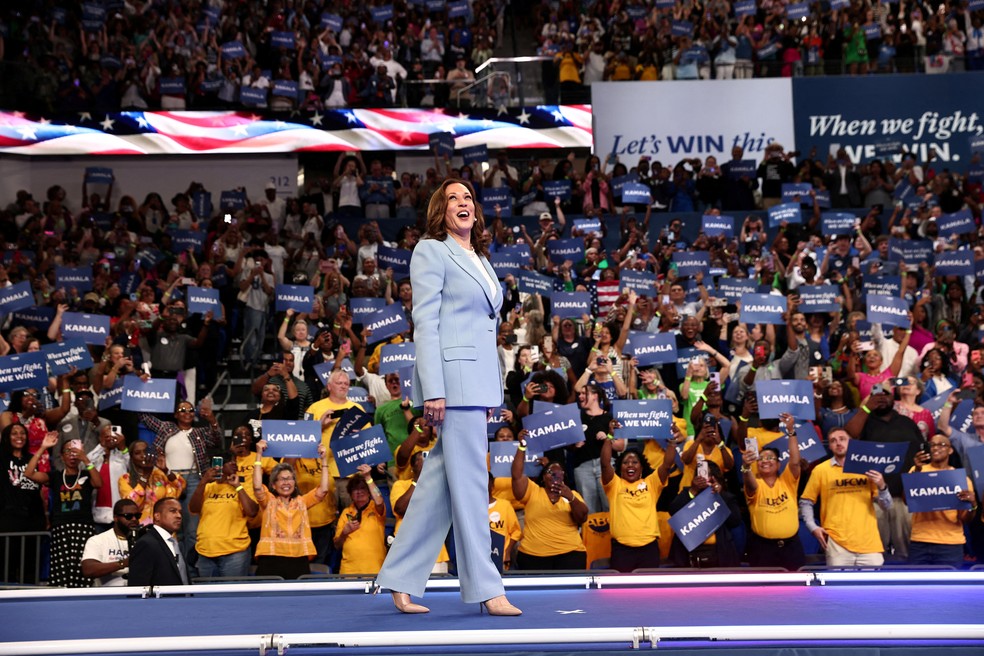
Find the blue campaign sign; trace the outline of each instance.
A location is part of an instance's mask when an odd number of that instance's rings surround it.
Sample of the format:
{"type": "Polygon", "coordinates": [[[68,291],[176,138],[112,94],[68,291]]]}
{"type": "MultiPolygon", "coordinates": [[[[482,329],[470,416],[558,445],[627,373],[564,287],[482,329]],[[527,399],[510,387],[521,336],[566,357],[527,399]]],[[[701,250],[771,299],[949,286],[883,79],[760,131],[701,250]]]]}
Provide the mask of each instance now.
{"type": "Polygon", "coordinates": [[[892,474],[900,471],[907,453],[910,446],[909,442],[880,443],[851,439],[848,443],[848,447],[843,467],[843,473],[863,474],[870,470],[878,471],[883,474],[892,474]]]}
{"type": "Polygon", "coordinates": [[[610,186],[613,194],[616,198],[621,198],[623,190],[625,184],[637,182],[639,181],[639,176],[637,172],[632,172],[625,175],[613,177],[610,182],[610,186]]]}
{"type": "Polygon", "coordinates": [[[946,391],[938,395],[920,403],[921,406],[930,412],[933,416],[934,422],[939,419],[944,405],[953,391],[953,389],[947,389],[946,391]]]}
{"type": "Polygon", "coordinates": [[[935,276],[946,276],[953,275],[957,276],[974,275],[974,268],[972,252],[968,250],[942,252],[935,256],[935,276]]]}
{"type": "Polygon", "coordinates": [[[554,293],[553,288],[554,278],[534,271],[522,270],[517,277],[517,284],[519,292],[539,294],[550,299],[554,293]]]}
{"type": "Polygon", "coordinates": [[[687,367],[694,358],[704,358],[706,361],[705,353],[693,347],[677,348],[676,368],[678,377],[683,378],[686,374],[687,367]]]}
{"type": "Polygon", "coordinates": [[[339,15],[326,12],[322,13],[320,26],[331,30],[337,34],[341,32],[343,24],[343,20],[339,15]]]}
{"type": "Polygon", "coordinates": [[[600,218],[595,217],[591,218],[577,218],[573,220],[573,226],[572,230],[584,235],[591,235],[597,237],[602,237],[603,235],[602,224],[600,218]]]}
{"type": "Polygon", "coordinates": [[[445,156],[449,157],[454,154],[455,146],[455,142],[454,135],[449,132],[436,132],[429,134],[428,141],[431,151],[436,153],[439,156],[445,156]]]}
{"type": "Polygon", "coordinates": [[[186,82],[184,77],[162,77],[160,80],[160,93],[164,95],[182,95],[186,93],[186,82]]]}
{"type": "Polygon", "coordinates": [[[186,289],[186,303],[189,314],[204,314],[209,311],[213,311],[213,315],[217,316],[221,314],[221,306],[219,296],[219,290],[214,288],[205,288],[194,286],[188,286],[186,289]]]}
{"type": "Polygon", "coordinates": [[[897,275],[887,275],[863,274],[863,288],[867,294],[894,297],[898,297],[901,291],[901,276],[897,275]]]}
{"type": "Polygon", "coordinates": [[[749,293],[742,296],[740,318],[743,323],[752,324],[763,323],[776,325],[785,323],[782,315],[787,311],[787,300],[785,296],[770,294],[749,293]]]}
{"type": "Polygon", "coordinates": [[[970,87],[948,75],[913,75],[871,76],[852,78],[796,78],[792,80],[795,143],[815,145],[819,153],[833,152],[842,146],[854,163],[873,159],[876,144],[898,140],[906,144],[920,162],[927,161],[930,148],[936,149],[936,166],[954,168],[962,166],[971,159],[968,136],[977,135],[980,125],[967,119],[984,105],[984,90],[979,83],[970,87]],[[850,107],[844,107],[843,98],[851,98],[850,107]]]}
{"type": "Polygon", "coordinates": [[[370,416],[374,415],[376,407],[370,402],[368,390],[366,388],[358,386],[351,386],[347,393],[347,399],[352,402],[357,404],[370,416]]]}
{"type": "Polygon", "coordinates": [[[357,473],[358,466],[362,464],[375,465],[387,462],[392,459],[392,453],[388,445],[385,432],[381,425],[375,425],[367,429],[346,435],[338,439],[333,439],[330,443],[341,478],[347,477],[357,473]]]}
{"type": "Polygon", "coordinates": [[[873,294],[868,294],[866,299],[867,303],[867,320],[872,323],[906,327],[910,325],[908,301],[900,298],[873,294]]]}
{"type": "MultiPolygon", "coordinates": [[[[512,462],[517,451],[518,442],[512,441],[505,442],[501,441],[494,441],[489,444],[490,456],[490,471],[495,478],[510,478],[512,462]]],[[[522,453],[524,460],[524,474],[530,478],[538,477],[542,469],[539,454],[532,453],[528,450],[522,453]]]]}
{"type": "Polygon", "coordinates": [[[973,153],[984,153],[984,136],[976,134],[969,137],[968,142],[969,151],[973,153]]]}
{"type": "Polygon", "coordinates": [[[35,328],[45,332],[55,316],[55,308],[43,306],[39,307],[33,307],[13,313],[12,326],[20,325],[31,328],[35,328]]]}
{"type": "Polygon", "coordinates": [[[64,339],[81,338],[85,343],[103,346],[110,330],[110,317],[105,315],[69,312],[65,312],[62,316],[61,332],[64,339]]]}
{"type": "Polygon", "coordinates": [[[493,438],[495,433],[503,426],[507,424],[503,416],[503,411],[508,409],[505,404],[504,404],[496,408],[492,408],[487,420],[487,424],[486,428],[489,439],[493,438]]]}
{"type": "Polygon", "coordinates": [[[816,190],[814,196],[814,200],[819,208],[824,209],[829,209],[832,205],[831,203],[830,190],[816,190]]]}
{"type": "Polygon", "coordinates": [[[508,275],[519,276],[521,269],[526,263],[515,253],[511,253],[499,251],[490,253],[490,263],[498,278],[502,279],[508,275]]]}
{"type": "Polygon", "coordinates": [[[961,401],[952,410],[949,423],[950,427],[965,433],[973,433],[972,422],[972,412],[975,405],[975,401],[971,399],[966,399],[961,401]]]}
{"type": "Polygon", "coordinates": [[[33,266],[36,261],[36,254],[34,251],[19,249],[9,249],[0,254],[0,259],[4,266],[23,266],[21,265],[33,266]]]}
{"type": "Polygon", "coordinates": [[[236,59],[246,57],[246,52],[245,48],[241,42],[237,40],[233,40],[222,44],[221,48],[224,59],[236,59]]]}
{"type": "Polygon", "coordinates": [[[960,501],[957,496],[958,492],[967,489],[967,472],[961,468],[957,469],[928,472],[903,473],[901,477],[907,506],[910,512],[929,512],[947,510],[969,510],[972,505],[968,502],[960,501]]]}
{"type": "Polygon", "coordinates": [[[393,344],[386,344],[381,347],[378,371],[379,375],[386,375],[392,373],[398,373],[400,369],[408,366],[412,366],[415,362],[415,345],[412,341],[393,344]]]}
{"type": "Polygon", "coordinates": [[[694,27],[692,22],[684,20],[673,20],[671,24],[671,34],[676,37],[683,36],[692,36],[694,27]]]}
{"type": "Polygon", "coordinates": [[[88,184],[113,184],[114,178],[113,169],[108,167],[86,167],[85,172],[85,182],[88,184]]]}
{"type": "Polygon", "coordinates": [[[881,38],[882,33],[879,23],[868,23],[863,26],[864,33],[867,40],[875,40],[881,38]]]}
{"type": "Polygon", "coordinates": [[[783,183],[781,186],[782,199],[784,203],[812,204],[812,199],[809,193],[814,189],[811,183],[783,183]]]}
{"type": "Polygon", "coordinates": [[[976,446],[965,451],[965,461],[970,470],[976,493],[979,502],[984,501],[984,446],[976,446]]]}
{"type": "Polygon", "coordinates": [[[747,16],[754,16],[757,12],[756,0],[739,0],[733,4],[733,8],[735,17],[739,18],[747,16]]]}
{"type": "Polygon", "coordinates": [[[297,81],[287,80],[275,80],[272,87],[271,94],[278,97],[284,97],[294,99],[298,98],[299,87],[297,81]]]}
{"type": "Polygon", "coordinates": [[[850,4],[850,0],[830,0],[830,6],[831,10],[837,10],[844,9],[848,8],[850,4]]]}
{"type": "Polygon", "coordinates": [[[57,376],[69,373],[73,366],[80,371],[88,369],[94,365],[88,347],[81,339],[74,338],[58,343],[42,345],[41,350],[45,355],[51,374],[57,376]]]}
{"type": "Polygon", "coordinates": [[[775,227],[779,226],[784,222],[790,224],[798,224],[802,222],[802,217],[799,203],[780,203],[768,209],[769,227],[775,227]]]}
{"type": "Polygon", "coordinates": [[[755,385],[757,398],[759,406],[759,418],[777,419],[781,413],[788,413],[798,419],[813,421],[816,419],[813,384],[810,380],[781,380],[765,380],[757,381],[755,385]]]}
{"type": "Polygon", "coordinates": [[[584,258],[584,240],[580,238],[568,238],[551,240],[547,242],[547,250],[550,260],[556,264],[561,264],[568,259],[576,263],[584,258]]]}
{"type": "Polygon", "coordinates": [[[675,514],[669,518],[669,525],[688,551],[692,551],[705,542],[730,516],[730,509],[721,497],[715,493],[711,487],[707,487],[690,502],[675,514]]]}
{"type": "Polygon", "coordinates": [[[702,232],[709,237],[724,237],[729,239],[734,237],[734,226],[735,222],[733,217],[724,215],[717,216],[706,214],[702,216],[702,232]]]}
{"type": "Polygon", "coordinates": [[[821,213],[821,222],[822,230],[825,235],[833,235],[852,234],[859,219],[853,214],[848,212],[833,211],[821,213]]]}
{"type": "Polygon", "coordinates": [[[648,205],[651,201],[651,189],[646,185],[639,182],[625,182],[622,187],[622,202],[625,204],[633,204],[648,205]]]}
{"type": "Polygon", "coordinates": [[[495,216],[495,207],[499,205],[500,211],[500,216],[505,217],[512,216],[512,203],[511,190],[507,187],[494,187],[482,189],[482,205],[483,213],[489,216],[495,216]]]}
{"type": "Polygon", "coordinates": [[[760,59],[767,59],[775,56],[778,52],[778,42],[774,40],[764,46],[756,50],[756,53],[760,59]]]}
{"type": "Polygon", "coordinates": [[[488,148],[486,144],[479,144],[479,145],[463,148],[460,151],[464,164],[468,165],[485,163],[489,161],[488,148]]]}
{"type": "Polygon", "coordinates": [[[526,244],[507,244],[502,246],[498,250],[502,253],[507,253],[517,258],[518,261],[525,265],[531,264],[532,254],[530,247],[526,244]]]}
{"type": "Polygon", "coordinates": [[[578,319],[586,314],[590,315],[591,299],[590,292],[554,292],[551,301],[551,314],[562,318],[573,318],[578,319]]]}
{"type": "Polygon", "coordinates": [[[615,429],[614,437],[633,440],[646,439],[655,439],[664,445],[671,437],[671,428],[673,421],[672,401],[668,399],[646,399],[642,400],[615,400],[612,404],[612,416],[622,427],[615,429]]]}
{"type": "Polygon", "coordinates": [[[384,271],[392,267],[394,276],[398,278],[409,275],[410,267],[410,260],[412,252],[406,249],[395,248],[383,245],[378,245],[376,257],[379,269],[384,271]]]}
{"type": "Polygon", "coordinates": [[[124,377],[121,408],[126,411],[173,414],[178,400],[175,379],[163,378],[150,379],[145,382],[138,375],[132,374],[124,377]]]}
{"type": "Polygon", "coordinates": [[[104,411],[110,408],[121,405],[124,383],[119,377],[112,388],[107,389],[103,389],[99,395],[98,408],[99,411],[104,411]]]}
{"type": "Polygon", "coordinates": [[[871,341],[873,338],[873,329],[871,321],[861,320],[855,320],[855,329],[858,333],[860,341],[871,341]]]}
{"type": "Polygon", "coordinates": [[[313,286],[301,285],[296,285],[278,284],[275,288],[275,309],[279,312],[292,309],[298,312],[311,312],[315,301],[315,295],[313,286]]]}
{"type": "Polygon", "coordinates": [[[93,272],[91,267],[76,267],[56,266],[55,274],[56,286],[68,290],[74,287],[80,293],[92,290],[93,286],[93,272]]]}
{"type": "Polygon", "coordinates": [[[975,231],[977,227],[969,207],[949,214],[944,214],[937,219],[937,224],[940,236],[948,236],[954,234],[960,234],[971,233],[975,231]]]}
{"type": "Polygon", "coordinates": [[[796,290],[800,298],[799,310],[804,313],[819,312],[837,312],[841,311],[841,305],[837,300],[840,295],[840,287],[836,285],[800,285],[796,290]]]}
{"type": "Polygon", "coordinates": [[[248,86],[242,86],[240,89],[240,102],[245,105],[250,106],[265,106],[267,101],[267,89],[248,86]]]}
{"type": "Polygon", "coordinates": [[[447,5],[448,18],[467,17],[470,12],[467,0],[450,0],[447,5]]]}
{"type": "Polygon", "coordinates": [[[261,438],[266,441],[267,445],[264,455],[274,458],[318,458],[318,448],[322,440],[321,421],[311,420],[284,420],[262,419],[261,424],[261,438]]]}
{"type": "Polygon", "coordinates": [[[694,276],[699,273],[707,274],[710,264],[709,252],[705,251],[678,251],[673,251],[672,258],[672,262],[676,265],[677,271],[679,276],[686,277],[694,276]]]}
{"type": "Polygon", "coordinates": [[[210,217],[213,211],[212,198],[211,192],[196,192],[191,195],[192,209],[197,217],[210,217]]]}
{"type": "Polygon", "coordinates": [[[194,253],[199,254],[202,252],[206,238],[206,232],[200,231],[175,229],[168,232],[171,236],[171,249],[173,253],[180,253],[192,249],[194,253]]]}
{"type": "Polygon", "coordinates": [[[10,392],[31,388],[40,390],[47,386],[48,382],[46,359],[42,352],[38,351],[0,357],[0,392],[10,392]]]}
{"type": "Polygon", "coordinates": [[[371,15],[374,22],[380,25],[388,21],[393,19],[394,14],[393,5],[374,6],[370,8],[371,15]]]}
{"type": "MultiPolygon", "coordinates": [[[[803,430],[797,430],[797,438],[801,459],[804,463],[818,461],[826,457],[827,453],[814,428],[812,423],[805,423],[803,430]]],[[[789,459],[789,437],[784,435],[763,446],[767,448],[775,448],[779,453],[779,472],[784,471],[789,459]]]]}
{"type": "Polygon", "coordinates": [[[638,366],[643,367],[658,364],[676,362],[677,358],[676,336],[672,333],[650,333],[649,332],[631,332],[631,355],[638,360],[638,366]]]}
{"type": "MultiPolygon", "coordinates": [[[[323,385],[327,386],[330,377],[334,369],[334,359],[328,359],[321,363],[314,365],[313,369],[323,385]]],[[[350,380],[354,380],[356,377],[353,365],[349,358],[345,357],[342,361],[340,369],[347,375],[350,380]]]]}
{"type": "Polygon", "coordinates": [[[572,184],[570,180],[557,180],[545,181],[543,185],[544,187],[543,191],[545,199],[559,198],[562,200],[570,200],[572,193],[572,184]]]}
{"type": "Polygon", "coordinates": [[[293,32],[283,31],[273,31],[270,35],[270,43],[273,48],[282,48],[292,50],[295,48],[295,36],[293,32]]]}
{"type": "Polygon", "coordinates": [[[804,19],[810,15],[810,11],[809,4],[804,2],[792,3],[787,5],[786,10],[786,17],[790,20],[799,20],[804,19]]]}
{"type": "Polygon", "coordinates": [[[400,377],[401,385],[401,394],[402,398],[411,399],[413,396],[413,383],[415,367],[410,366],[399,369],[398,373],[400,377]]]}
{"type": "Polygon", "coordinates": [[[889,238],[889,261],[904,261],[908,264],[917,264],[925,261],[931,263],[933,260],[933,242],[925,239],[913,240],[889,238]]]}
{"type": "Polygon", "coordinates": [[[35,306],[35,301],[30,282],[27,279],[5,288],[0,289],[0,317],[9,315],[20,310],[24,310],[35,306]]]}
{"type": "Polygon", "coordinates": [[[529,431],[527,438],[528,452],[541,453],[585,440],[580,415],[580,410],[576,402],[543,412],[536,412],[522,418],[523,428],[529,431]]]}
{"type": "Polygon", "coordinates": [[[372,335],[368,339],[369,343],[374,343],[388,339],[410,329],[402,305],[397,302],[378,311],[366,318],[364,325],[364,330],[372,330],[372,335]]]}
{"type": "Polygon", "coordinates": [[[384,298],[357,297],[350,299],[350,309],[354,323],[364,324],[367,318],[387,306],[384,298]]]}
{"type": "Polygon", "coordinates": [[[234,210],[244,209],[246,204],[246,198],[244,192],[239,190],[225,190],[220,193],[220,202],[219,200],[220,209],[225,210],[234,210]]]}
{"type": "Polygon", "coordinates": [[[713,295],[717,298],[725,298],[731,303],[735,303],[741,301],[746,294],[754,294],[757,289],[757,283],[754,279],[742,278],[723,277],[718,280],[716,290],[713,295]]]}
{"type": "Polygon", "coordinates": [[[744,177],[755,178],[757,173],[757,164],[755,160],[748,159],[728,162],[729,170],[729,176],[733,179],[739,179],[744,177]]]}
{"type": "Polygon", "coordinates": [[[630,269],[625,269],[620,272],[620,291],[633,290],[639,295],[650,297],[656,296],[656,287],[657,279],[655,274],[645,271],[637,271],[630,269]]]}

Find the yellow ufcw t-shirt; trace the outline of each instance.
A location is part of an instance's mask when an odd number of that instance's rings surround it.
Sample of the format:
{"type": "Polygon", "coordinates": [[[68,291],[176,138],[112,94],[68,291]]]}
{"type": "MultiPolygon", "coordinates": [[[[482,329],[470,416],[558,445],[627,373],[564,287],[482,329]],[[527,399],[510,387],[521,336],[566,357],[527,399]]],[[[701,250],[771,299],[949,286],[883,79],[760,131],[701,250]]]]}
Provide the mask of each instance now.
{"type": "MultiPolygon", "coordinates": [[[[295,461],[295,469],[297,489],[302,495],[320,486],[322,466],[321,460],[317,458],[300,458],[295,461]]],[[[311,527],[316,528],[328,525],[335,521],[337,514],[337,504],[334,480],[329,476],[329,490],[324,500],[308,508],[308,519],[311,527]]]]}
{"type": "Polygon", "coordinates": [[[777,478],[773,486],[769,487],[763,480],[758,479],[756,492],[750,496],[746,494],[753,533],[767,539],[785,539],[793,537],[798,531],[799,523],[797,491],[799,478],[794,477],[787,466],[777,478]]]}
{"type": "Polygon", "coordinates": [[[515,512],[510,503],[504,499],[496,498],[489,505],[488,509],[490,530],[501,535],[505,538],[504,545],[504,557],[509,554],[513,544],[519,541],[524,535],[515,512]]]}
{"type": "Polygon", "coordinates": [[[656,505],[664,485],[656,471],[647,477],[631,483],[616,475],[603,487],[609,502],[610,529],[612,538],[623,545],[633,547],[644,546],[658,539],[660,535],[656,505]]]}
{"type": "MultiPolygon", "coordinates": [[[[412,484],[412,479],[404,479],[402,480],[397,480],[392,483],[390,494],[390,499],[391,507],[395,508],[397,502],[410,488],[412,484]]],[[[450,558],[447,550],[446,545],[442,545],[441,550],[436,561],[438,563],[449,562],[450,558]]],[[[402,516],[396,515],[396,521],[394,527],[394,537],[398,532],[401,524],[403,520],[402,516]]]]}
{"type": "Polygon", "coordinates": [[[247,523],[235,487],[226,483],[212,482],[205,485],[203,505],[201,510],[197,536],[196,549],[199,554],[210,558],[214,558],[239,552],[249,548],[250,540],[247,529],[247,523]]]}
{"type": "Polygon", "coordinates": [[[876,486],[864,474],[845,474],[840,466],[831,459],[818,465],[812,472],[801,498],[815,502],[820,501],[820,525],[837,544],[854,553],[877,553],[883,550],[872,501],[878,494],[876,486]]]}
{"type": "MultiPolygon", "coordinates": [[[[585,548],[579,532],[579,525],[575,524],[571,516],[570,503],[561,497],[556,504],[551,503],[546,490],[530,480],[522,502],[525,506],[525,527],[523,539],[519,547],[519,551],[532,556],[547,557],[578,551],[583,552],[585,548]]],[[[583,502],[581,495],[575,491],[574,497],[583,502]]]]}

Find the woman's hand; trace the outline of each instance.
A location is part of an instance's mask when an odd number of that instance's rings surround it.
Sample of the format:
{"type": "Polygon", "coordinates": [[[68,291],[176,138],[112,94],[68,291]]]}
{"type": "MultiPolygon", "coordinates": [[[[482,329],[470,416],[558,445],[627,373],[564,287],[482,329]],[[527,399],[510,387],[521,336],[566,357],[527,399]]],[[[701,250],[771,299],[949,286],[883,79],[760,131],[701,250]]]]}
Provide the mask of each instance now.
{"type": "Polygon", "coordinates": [[[255,443],[255,448],[257,456],[258,461],[267,447],[267,442],[261,439],[255,443]]]}
{"type": "Polygon", "coordinates": [[[445,417],[445,399],[443,398],[429,400],[424,402],[424,418],[429,426],[438,427],[442,425],[445,417]]]}

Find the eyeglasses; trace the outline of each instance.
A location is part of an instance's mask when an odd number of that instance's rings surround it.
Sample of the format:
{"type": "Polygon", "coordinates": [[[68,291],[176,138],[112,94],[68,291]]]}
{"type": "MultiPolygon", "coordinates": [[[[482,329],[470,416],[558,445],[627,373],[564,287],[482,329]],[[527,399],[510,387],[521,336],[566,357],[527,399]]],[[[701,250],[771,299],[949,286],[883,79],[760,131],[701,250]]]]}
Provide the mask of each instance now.
{"type": "Polygon", "coordinates": [[[955,329],[951,326],[940,326],[938,330],[942,332],[953,332],[955,329]]]}
{"type": "Polygon", "coordinates": [[[760,457],[760,462],[773,462],[779,460],[775,457],[760,457]]]}
{"type": "Polygon", "coordinates": [[[947,448],[951,445],[944,443],[938,442],[934,442],[929,444],[930,448],[947,448]]]}
{"type": "Polygon", "coordinates": [[[122,517],[128,520],[140,519],[140,513],[120,513],[115,516],[122,517]]]}
{"type": "Polygon", "coordinates": [[[190,413],[194,412],[194,408],[179,408],[176,412],[183,413],[190,413]]]}

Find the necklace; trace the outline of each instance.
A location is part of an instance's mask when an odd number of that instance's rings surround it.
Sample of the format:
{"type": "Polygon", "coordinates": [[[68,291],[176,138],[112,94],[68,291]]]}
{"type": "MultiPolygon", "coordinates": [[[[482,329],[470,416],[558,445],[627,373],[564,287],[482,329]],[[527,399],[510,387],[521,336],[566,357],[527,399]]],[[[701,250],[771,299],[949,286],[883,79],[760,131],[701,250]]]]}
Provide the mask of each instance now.
{"type": "Polygon", "coordinates": [[[70,490],[75,488],[78,484],[79,480],[81,476],[81,471],[77,471],[76,477],[74,482],[72,486],[67,486],[67,472],[63,470],[62,474],[63,476],[63,487],[64,487],[70,490]]]}

